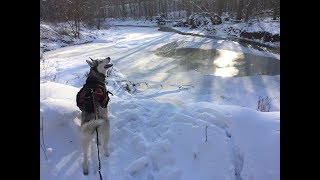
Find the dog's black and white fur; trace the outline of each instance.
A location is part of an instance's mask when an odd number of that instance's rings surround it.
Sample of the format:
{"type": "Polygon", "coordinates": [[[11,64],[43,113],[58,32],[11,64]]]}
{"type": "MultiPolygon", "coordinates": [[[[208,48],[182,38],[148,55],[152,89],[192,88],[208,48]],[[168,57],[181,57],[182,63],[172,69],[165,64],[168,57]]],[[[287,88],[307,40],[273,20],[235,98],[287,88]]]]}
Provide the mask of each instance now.
{"type": "MultiPolygon", "coordinates": [[[[81,142],[83,150],[84,155],[83,164],[83,172],[85,176],[89,173],[88,166],[88,152],[90,143],[92,139],[96,134],[95,132],[97,128],[99,136],[99,141],[101,144],[103,149],[103,153],[105,156],[109,156],[108,146],[109,134],[110,125],[108,117],[108,107],[101,106],[101,104],[93,100],[95,112],[87,112],[84,107],[82,110],[81,117],[81,125],[80,129],[81,133],[81,142]]],[[[109,58],[94,60],[86,60],[90,67],[90,71],[86,80],[86,84],[92,84],[96,83],[101,85],[101,84],[105,87],[105,83],[106,73],[109,68],[112,67],[112,64],[109,64],[111,58],[107,57],[109,58]]]]}

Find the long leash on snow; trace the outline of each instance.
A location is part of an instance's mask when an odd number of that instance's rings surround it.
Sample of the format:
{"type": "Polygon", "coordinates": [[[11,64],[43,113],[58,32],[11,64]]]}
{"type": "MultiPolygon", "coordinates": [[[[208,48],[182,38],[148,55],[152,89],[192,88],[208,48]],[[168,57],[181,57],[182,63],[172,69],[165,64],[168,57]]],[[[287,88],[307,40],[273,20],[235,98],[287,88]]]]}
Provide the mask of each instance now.
{"type": "MultiPolygon", "coordinates": [[[[98,170],[100,178],[100,180],[102,180],[101,169],[101,163],[100,159],[99,146],[98,131],[97,129],[99,128],[96,128],[96,140],[98,155],[98,161],[99,165],[98,170]]],[[[96,107],[94,100],[94,95],[92,96],[93,100],[94,108],[95,116],[95,120],[97,120],[97,116],[96,107]]]]}
{"type": "Polygon", "coordinates": [[[99,143],[98,136],[98,131],[96,128],[97,141],[97,145],[98,155],[99,169],[98,168],[99,172],[100,180],[102,180],[101,169],[101,164],[99,152],[99,148],[98,141],[99,143]]]}

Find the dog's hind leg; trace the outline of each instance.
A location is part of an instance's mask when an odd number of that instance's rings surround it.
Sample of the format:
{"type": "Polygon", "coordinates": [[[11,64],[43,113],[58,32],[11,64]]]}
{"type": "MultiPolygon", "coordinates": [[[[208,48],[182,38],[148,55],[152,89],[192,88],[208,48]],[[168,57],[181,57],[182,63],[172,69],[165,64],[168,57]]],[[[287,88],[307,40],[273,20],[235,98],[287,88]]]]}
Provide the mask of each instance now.
{"type": "Polygon", "coordinates": [[[101,138],[101,143],[103,148],[103,152],[106,157],[109,157],[110,154],[108,150],[108,144],[109,138],[110,134],[109,136],[110,130],[109,132],[110,126],[109,121],[106,121],[103,125],[98,128],[99,135],[101,138]]]}
{"type": "Polygon", "coordinates": [[[86,175],[87,175],[89,171],[88,168],[88,152],[91,139],[91,138],[90,134],[86,133],[87,132],[82,132],[81,141],[83,151],[84,155],[83,164],[83,174],[86,175]]]}

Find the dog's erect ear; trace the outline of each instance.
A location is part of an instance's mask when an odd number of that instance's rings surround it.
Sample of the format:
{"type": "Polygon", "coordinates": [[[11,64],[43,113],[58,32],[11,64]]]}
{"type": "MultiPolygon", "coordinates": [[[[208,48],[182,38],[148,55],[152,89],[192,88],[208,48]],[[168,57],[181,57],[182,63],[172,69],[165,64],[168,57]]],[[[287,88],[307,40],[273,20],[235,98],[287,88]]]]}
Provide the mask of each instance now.
{"type": "Polygon", "coordinates": [[[87,60],[86,61],[90,67],[93,67],[93,63],[91,61],[87,60]]]}
{"type": "Polygon", "coordinates": [[[106,63],[109,63],[111,59],[112,58],[108,57],[104,59],[108,62],[106,63]]]}
{"type": "Polygon", "coordinates": [[[86,61],[90,67],[95,67],[97,65],[97,61],[92,61],[86,60],[86,61]]]}

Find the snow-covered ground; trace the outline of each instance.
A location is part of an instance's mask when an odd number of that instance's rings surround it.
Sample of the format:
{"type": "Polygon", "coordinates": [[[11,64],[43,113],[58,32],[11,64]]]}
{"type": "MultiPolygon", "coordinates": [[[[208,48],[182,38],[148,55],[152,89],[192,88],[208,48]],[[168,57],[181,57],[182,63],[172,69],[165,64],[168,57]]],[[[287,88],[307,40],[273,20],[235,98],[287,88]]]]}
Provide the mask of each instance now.
{"type": "Polygon", "coordinates": [[[125,20],[121,20],[117,19],[109,18],[107,22],[112,26],[131,26],[148,27],[155,27],[159,26],[157,25],[157,21],[155,20],[131,20],[127,19],[125,20]]]}
{"type": "MultiPolygon", "coordinates": [[[[173,27],[175,21],[173,20],[168,22],[166,26],[172,27],[172,28],[179,32],[186,33],[190,33],[198,35],[219,37],[224,38],[234,38],[245,39],[240,37],[240,32],[266,32],[272,35],[280,35],[280,22],[271,20],[271,18],[267,18],[260,20],[253,20],[248,23],[243,22],[239,23],[236,23],[224,21],[223,24],[215,25],[202,26],[195,29],[192,29],[188,27],[173,27]]],[[[73,45],[88,43],[95,41],[101,36],[104,36],[104,33],[95,29],[91,29],[82,24],[81,29],[81,34],[79,39],[71,37],[73,34],[70,28],[70,24],[65,23],[49,24],[51,23],[40,22],[40,43],[41,51],[47,51],[54,50],[58,48],[73,45]]],[[[144,27],[150,27],[154,28],[158,27],[156,20],[134,20],[130,19],[122,20],[118,19],[108,18],[102,25],[102,29],[109,27],[121,26],[144,27]]],[[[274,47],[279,47],[281,42],[265,42],[261,39],[246,39],[248,40],[268,45],[274,47]]]]}
{"type": "Polygon", "coordinates": [[[267,75],[235,76],[240,70],[234,65],[239,57],[256,55],[281,61],[279,55],[243,47],[236,42],[181,35],[169,32],[159,32],[157,28],[127,27],[113,27],[107,30],[95,31],[96,39],[91,43],[61,48],[44,53],[40,65],[40,101],[41,125],[40,137],[47,156],[41,149],[40,156],[40,177],[45,180],[62,179],[99,179],[97,156],[97,149],[93,140],[90,150],[89,176],[82,175],[82,152],[79,140],[80,113],[75,100],[77,93],[85,82],[85,73],[90,69],[85,60],[90,58],[111,57],[114,66],[107,81],[107,87],[114,95],[109,104],[109,112],[111,127],[111,135],[109,146],[111,154],[108,158],[101,156],[101,169],[103,179],[130,180],[152,179],[157,180],[229,179],[240,180],[280,180],[280,75],[267,75]],[[177,57],[170,53],[182,48],[214,49],[218,49],[215,59],[219,66],[214,73],[207,73],[193,67],[186,69],[180,67],[177,57]],[[258,98],[268,96],[271,100],[270,112],[256,111],[258,98]]]}
{"type": "MultiPolygon", "coordinates": [[[[84,44],[92,42],[98,39],[98,37],[103,36],[104,36],[103,32],[98,31],[93,27],[94,28],[89,28],[82,23],[80,27],[80,38],[75,38],[72,29],[69,24],[65,22],[61,23],[52,23],[40,22],[40,53],[46,52],[47,51],[54,50],[59,48],[64,47],[75,45],[84,44]]],[[[102,23],[101,28],[105,29],[109,27],[109,23],[102,23]]]]}
{"type": "MultiPolygon", "coordinates": [[[[254,33],[252,32],[263,33],[265,32],[271,35],[280,35],[280,21],[275,21],[270,18],[266,18],[262,19],[255,19],[248,22],[244,22],[236,23],[229,21],[225,21],[221,24],[215,25],[210,24],[208,25],[204,25],[197,28],[193,29],[189,27],[173,27],[177,20],[172,20],[167,22],[166,27],[171,27],[179,32],[186,33],[190,33],[198,35],[219,37],[224,38],[235,38],[244,39],[240,36],[241,32],[254,33]]],[[[155,21],[128,20],[124,21],[116,19],[111,19],[107,22],[113,26],[140,26],[153,27],[157,26],[157,22],[155,21]]],[[[281,42],[265,42],[261,39],[245,39],[247,40],[264,44],[274,47],[279,47],[281,42]]]]}
{"type": "MultiPolygon", "coordinates": [[[[225,22],[223,24],[215,25],[211,26],[214,27],[216,31],[216,36],[220,36],[225,37],[229,35],[235,36],[239,36],[240,31],[252,32],[256,32],[263,31],[271,33],[272,35],[276,34],[280,34],[280,22],[278,21],[273,21],[269,19],[264,19],[266,20],[257,21],[253,21],[249,23],[243,22],[239,23],[225,22]],[[227,31],[228,27],[229,29],[230,27],[234,29],[234,32],[231,32],[227,31]],[[238,34],[237,32],[238,29],[238,34]]],[[[180,31],[206,35],[209,34],[205,30],[201,28],[193,29],[181,27],[177,27],[175,28],[180,30],[180,31]]]]}

